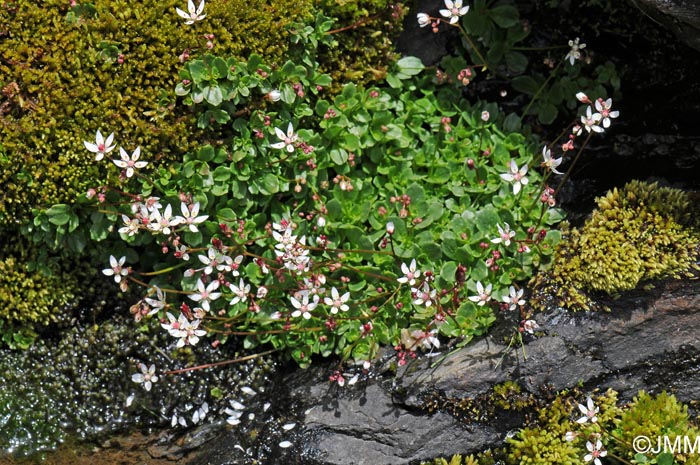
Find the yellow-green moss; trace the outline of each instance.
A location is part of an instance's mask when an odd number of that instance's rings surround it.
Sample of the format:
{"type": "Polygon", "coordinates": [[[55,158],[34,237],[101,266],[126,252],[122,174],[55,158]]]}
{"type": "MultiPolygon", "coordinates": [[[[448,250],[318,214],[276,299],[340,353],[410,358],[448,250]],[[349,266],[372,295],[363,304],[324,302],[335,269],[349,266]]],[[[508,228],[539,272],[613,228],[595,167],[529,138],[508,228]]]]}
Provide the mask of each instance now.
{"type": "Polygon", "coordinates": [[[252,4],[244,0],[211,0],[206,3],[206,20],[187,27],[174,10],[183,6],[182,0],[107,0],[95,3],[94,17],[83,16],[75,23],[68,23],[69,2],[61,0],[18,0],[0,9],[0,30],[7,34],[0,41],[0,138],[5,149],[5,156],[0,158],[0,182],[4,187],[0,208],[0,218],[8,222],[26,217],[30,208],[71,202],[89,186],[95,186],[106,173],[105,163],[97,164],[83,146],[83,140],[93,140],[97,128],[107,134],[114,132],[118,144],[131,151],[140,144],[144,160],[153,161],[173,159],[198,143],[194,115],[185,107],[173,105],[172,94],[181,64],[178,56],[186,49],[202,50],[206,43],[205,34],[215,35],[213,53],[244,58],[251,53],[261,54],[272,62],[282,62],[288,49],[286,26],[309,16],[312,2],[259,2],[252,4]],[[116,62],[117,54],[123,54],[123,63],[116,62]]]}
{"type": "Polygon", "coordinates": [[[564,232],[566,238],[558,247],[551,270],[537,276],[534,281],[533,304],[540,309],[550,303],[573,309],[590,309],[593,303],[585,291],[599,291],[611,293],[633,289],[642,281],[668,277],[678,278],[689,274],[697,266],[700,238],[697,221],[697,208],[687,192],[633,180],[620,190],[615,189],[597,200],[597,208],[582,228],[564,232]]]}
{"type": "Polygon", "coordinates": [[[464,457],[461,455],[453,455],[448,462],[445,458],[436,458],[429,462],[424,462],[420,465],[479,465],[479,461],[472,455],[464,457]]]}
{"type": "Polygon", "coordinates": [[[32,264],[36,265],[39,260],[37,251],[21,239],[4,237],[4,248],[0,253],[0,319],[3,323],[3,327],[31,327],[35,325],[46,325],[55,320],[59,313],[67,311],[78,301],[79,274],[61,270],[60,262],[42,257],[41,262],[44,266],[44,270],[29,270],[28,265],[32,264]]]}

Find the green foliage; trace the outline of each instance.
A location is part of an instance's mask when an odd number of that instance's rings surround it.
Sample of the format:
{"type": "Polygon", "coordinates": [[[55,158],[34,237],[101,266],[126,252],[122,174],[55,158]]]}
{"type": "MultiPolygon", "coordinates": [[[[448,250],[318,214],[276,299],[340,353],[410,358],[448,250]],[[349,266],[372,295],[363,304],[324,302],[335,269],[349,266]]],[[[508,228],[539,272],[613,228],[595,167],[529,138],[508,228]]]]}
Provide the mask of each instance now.
{"type": "MultiPolygon", "coordinates": [[[[582,46],[580,58],[571,63],[566,54],[571,50],[567,43],[575,37],[556,37],[561,42],[542,48],[542,36],[533,35],[528,21],[522,20],[515,1],[488,2],[484,0],[475,0],[471,5],[468,13],[461,17],[462,45],[461,52],[444,58],[441,63],[440,79],[454,82],[460,86],[468,85],[479,68],[486,64],[491,73],[502,79],[507,79],[514,90],[522,95],[521,101],[526,102],[523,116],[534,115],[541,124],[552,124],[559,116],[572,113],[576,108],[576,103],[572,96],[580,92],[605,98],[609,93],[619,94],[620,80],[615,67],[611,62],[599,63],[592,69],[586,56],[588,51],[582,46]],[[464,70],[471,70],[465,80],[464,70]]],[[[547,39],[551,41],[551,35],[547,34],[547,39]]],[[[548,33],[556,31],[548,28],[548,33]]]]}
{"type": "Polygon", "coordinates": [[[461,455],[453,455],[448,462],[448,460],[444,458],[436,458],[430,462],[424,462],[420,465],[479,465],[479,461],[472,455],[464,457],[461,455]]]}
{"type": "Polygon", "coordinates": [[[393,62],[398,58],[394,48],[393,39],[399,35],[403,18],[406,12],[405,2],[395,2],[388,0],[315,0],[315,5],[328,16],[335,17],[337,26],[333,34],[338,46],[323,48],[320,59],[320,69],[331,76],[334,82],[333,90],[340,90],[340,83],[351,81],[360,84],[365,84],[385,78],[393,62]]]}
{"type": "Polygon", "coordinates": [[[111,0],[81,4],[70,9],[68,2],[53,0],[46,1],[20,0],[0,9],[0,23],[5,31],[0,47],[0,133],[5,150],[0,160],[0,182],[4,187],[0,208],[0,218],[7,222],[26,219],[33,208],[41,209],[56,203],[71,203],[88,188],[97,186],[107,175],[84,150],[83,140],[93,140],[96,129],[110,128],[129,151],[138,145],[163,161],[177,159],[194,144],[198,133],[193,131],[192,115],[180,107],[174,109],[171,91],[175,84],[180,55],[187,49],[193,54],[205,47],[207,40],[203,34],[213,34],[213,47],[217,52],[242,57],[255,53],[262,54],[272,60],[280,60],[286,53],[285,26],[308,15],[310,2],[288,2],[262,3],[253,9],[245,0],[211,0],[206,3],[207,24],[184,25],[174,7],[184,7],[181,0],[149,0],[134,2],[111,0]]]}
{"type": "MultiPolygon", "coordinates": [[[[673,443],[676,437],[687,436],[693,441],[698,433],[697,428],[689,422],[687,407],[678,402],[675,397],[664,392],[654,397],[642,391],[631,403],[624,407],[617,406],[617,392],[610,390],[595,399],[595,406],[598,410],[596,422],[576,423],[581,414],[573,397],[562,395],[557,397],[551,405],[539,410],[537,421],[531,426],[524,428],[513,438],[508,440],[507,462],[512,465],[535,464],[541,465],[574,464],[582,463],[585,455],[589,453],[587,442],[601,440],[603,450],[607,450],[607,457],[619,457],[639,463],[672,464],[697,463],[697,458],[692,453],[686,456],[676,451],[636,453],[632,447],[635,437],[642,436],[651,439],[653,448],[657,445],[656,440],[665,436],[673,443]]],[[[637,443],[641,447],[647,444],[637,443]]]]}
{"type": "Polygon", "coordinates": [[[620,190],[615,189],[597,200],[598,207],[580,230],[572,230],[557,250],[552,270],[538,276],[535,283],[534,305],[542,307],[551,302],[572,309],[589,309],[590,303],[584,291],[600,291],[611,293],[633,289],[641,282],[666,277],[682,277],[697,268],[699,233],[697,226],[696,207],[689,194],[679,190],[633,180],[620,190]]]}
{"type": "MultiPolygon", "coordinates": [[[[514,185],[501,177],[512,164],[532,167],[534,150],[520,134],[502,132],[498,123],[503,117],[495,105],[469,104],[454,89],[434,87],[414,58],[398,62],[388,88],[366,88],[348,83],[334,99],[324,98],[330,78],[318,70],[316,46],[330,43],[330,20],[319,18],[314,27],[295,26],[296,59],[273,68],[255,54],[246,61],[207,54],[186,64],[176,91],[198,115],[200,128],[225,128],[222,139],[187,153],[182,162],[155,169],[149,177],[137,175],[106,191],[98,212],[90,213],[79,204],[71,211],[80,217],[80,230],[96,241],[110,236],[109,231],[121,230],[122,244],[107,247],[116,260],[124,256],[137,283],[150,286],[149,299],[165,288],[168,301],[154,310],[163,318],[184,302],[196,307],[201,291],[223,293],[209,308],[193,308],[198,320],[221,339],[243,333],[248,349],[265,343],[288,351],[303,366],[313,354],[337,354],[343,359],[367,360],[373,358],[381,344],[401,345],[406,352],[438,346],[438,336],[462,338],[462,344],[483,333],[494,320],[493,309],[512,283],[527,278],[547,260],[558,235],[541,227],[556,223],[562,216],[539,201],[540,174],[533,170],[526,173],[530,181],[516,196],[514,185]],[[174,215],[204,216],[193,229],[178,219],[164,235],[159,223],[168,217],[167,205],[174,215]],[[420,276],[412,283],[397,282],[415,258],[420,276]],[[482,282],[494,287],[479,306],[473,298],[482,282]],[[514,232],[507,242],[492,242],[502,228],[514,232]],[[159,197],[160,207],[147,206],[150,195],[159,197]],[[201,265],[216,260],[219,274],[201,265]],[[481,116],[485,108],[492,114],[486,123],[481,116]],[[339,309],[341,295],[349,308],[339,309]]],[[[57,206],[36,228],[53,231],[57,219],[70,223],[70,213],[57,206]]],[[[143,302],[139,316],[154,312],[143,302]]]]}

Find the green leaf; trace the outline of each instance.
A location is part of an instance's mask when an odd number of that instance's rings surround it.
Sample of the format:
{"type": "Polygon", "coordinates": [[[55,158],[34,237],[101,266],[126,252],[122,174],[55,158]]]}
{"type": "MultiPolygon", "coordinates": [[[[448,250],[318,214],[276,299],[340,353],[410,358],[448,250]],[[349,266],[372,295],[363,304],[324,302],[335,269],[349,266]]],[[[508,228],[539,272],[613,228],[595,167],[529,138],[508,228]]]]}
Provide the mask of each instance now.
{"type": "Polygon", "coordinates": [[[404,57],[396,63],[397,70],[395,74],[398,79],[407,79],[413,76],[418,74],[425,68],[422,62],[419,58],[415,57],[404,57]]]}
{"type": "Polygon", "coordinates": [[[673,465],[674,463],[674,455],[668,452],[664,452],[664,453],[659,454],[656,459],[657,465],[673,465]]]}
{"type": "Polygon", "coordinates": [[[253,179],[253,182],[261,193],[265,195],[271,195],[279,192],[280,185],[279,184],[279,180],[276,176],[271,173],[268,173],[261,178],[257,178],[253,179]]]}
{"type": "Polygon", "coordinates": [[[59,226],[67,224],[70,220],[71,210],[70,206],[65,204],[55,204],[45,212],[48,218],[48,221],[55,225],[59,226]]]}
{"type": "Polygon", "coordinates": [[[507,5],[503,5],[492,8],[488,13],[488,14],[495,23],[499,26],[503,28],[507,28],[511,27],[515,25],[519,22],[519,15],[518,11],[515,7],[507,5]]]}
{"type": "Polygon", "coordinates": [[[444,263],[441,270],[440,275],[443,279],[449,283],[455,282],[455,276],[457,267],[457,263],[453,261],[449,261],[444,263]]]}
{"type": "Polygon", "coordinates": [[[207,162],[211,161],[213,159],[215,155],[215,151],[212,145],[207,144],[198,151],[197,155],[197,159],[202,161],[207,162]]]}
{"type": "Polygon", "coordinates": [[[230,221],[235,221],[237,217],[231,208],[223,208],[217,210],[217,217],[219,220],[232,222],[230,221]]]}
{"type": "Polygon", "coordinates": [[[504,119],[503,127],[506,132],[518,132],[521,128],[521,118],[515,113],[511,113],[504,119]]]}
{"type": "Polygon", "coordinates": [[[520,92],[524,93],[528,95],[532,95],[536,94],[540,87],[536,80],[530,76],[517,76],[511,80],[511,84],[514,89],[520,92]]]}
{"type": "Polygon", "coordinates": [[[200,84],[205,81],[209,79],[209,73],[207,67],[201,60],[197,60],[193,61],[189,64],[189,69],[192,79],[195,84],[200,84]]]}
{"type": "Polygon", "coordinates": [[[496,225],[501,221],[497,211],[492,205],[488,205],[476,213],[476,223],[479,230],[487,234],[493,234],[496,229],[496,225]]]}
{"type": "Polygon", "coordinates": [[[221,89],[218,85],[212,85],[203,88],[202,91],[204,95],[207,102],[214,106],[218,106],[222,103],[223,99],[223,95],[221,89]]]}
{"type": "Polygon", "coordinates": [[[505,53],[505,57],[506,63],[509,69],[514,73],[519,74],[525,72],[528,64],[528,60],[526,56],[519,52],[510,51],[505,53]]]}
{"type": "Polygon", "coordinates": [[[228,67],[226,63],[223,59],[219,57],[215,57],[212,63],[212,77],[217,79],[228,76],[228,67]]]}
{"type": "Polygon", "coordinates": [[[539,108],[538,114],[538,118],[540,122],[546,125],[551,124],[556,118],[558,114],[558,110],[553,104],[549,103],[543,103],[539,108]]]}

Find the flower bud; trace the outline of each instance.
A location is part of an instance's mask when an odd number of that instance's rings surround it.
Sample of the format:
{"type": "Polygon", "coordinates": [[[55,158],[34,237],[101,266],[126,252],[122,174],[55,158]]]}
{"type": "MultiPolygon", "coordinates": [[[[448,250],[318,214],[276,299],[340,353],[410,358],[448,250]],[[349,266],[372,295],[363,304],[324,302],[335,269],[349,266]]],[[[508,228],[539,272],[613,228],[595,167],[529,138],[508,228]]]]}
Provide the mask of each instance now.
{"type": "Polygon", "coordinates": [[[481,116],[482,121],[487,122],[490,118],[490,113],[487,111],[482,111],[481,116]]]}
{"type": "Polygon", "coordinates": [[[393,235],[395,230],[395,226],[393,222],[388,222],[386,225],[386,231],[389,235],[393,235]]]}
{"type": "Polygon", "coordinates": [[[281,93],[279,90],[275,89],[271,91],[266,95],[266,99],[272,102],[276,102],[280,100],[281,98],[281,93]]]}
{"type": "Polygon", "coordinates": [[[586,94],[582,92],[578,92],[577,94],[576,92],[576,97],[580,102],[588,104],[592,103],[586,94]]]}

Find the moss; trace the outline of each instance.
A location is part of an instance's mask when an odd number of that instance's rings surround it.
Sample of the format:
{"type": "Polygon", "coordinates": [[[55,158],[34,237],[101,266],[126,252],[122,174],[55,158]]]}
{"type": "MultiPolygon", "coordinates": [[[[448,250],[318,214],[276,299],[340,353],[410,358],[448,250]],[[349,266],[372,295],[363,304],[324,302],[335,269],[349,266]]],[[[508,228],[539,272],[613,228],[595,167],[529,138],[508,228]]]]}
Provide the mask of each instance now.
{"type": "Polygon", "coordinates": [[[95,164],[83,146],[83,140],[93,140],[96,129],[115,133],[117,143],[132,151],[139,144],[147,161],[175,159],[198,142],[194,117],[187,109],[173,105],[172,93],[180,66],[179,56],[185,49],[200,50],[207,44],[203,34],[214,34],[214,52],[246,58],[250,53],[260,53],[272,61],[283,61],[287,48],[286,25],[307,17],[311,10],[311,2],[262,2],[254,8],[243,0],[211,0],[206,3],[206,21],[187,27],[175,12],[175,7],[182,7],[181,0],[147,0],[136,2],[109,0],[97,2],[93,13],[68,22],[69,3],[62,0],[19,0],[0,9],[0,28],[4,35],[0,45],[0,129],[6,155],[0,158],[0,182],[6,188],[0,203],[0,217],[8,222],[26,218],[32,207],[45,207],[55,203],[70,203],[89,186],[98,184],[107,171],[95,164]],[[121,53],[123,62],[116,61],[121,53]]]}
{"type": "Polygon", "coordinates": [[[338,43],[337,47],[323,51],[320,63],[322,71],[330,74],[334,81],[334,89],[338,90],[343,82],[366,83],[384,78],[389,67],[398,56],[394,50],[393,40],[401,31],[402,20],[407,11],[403,3],[387,0],[315,0],[316,6],[337,19],[337,24],[334,35],[338,43]]]}
{"type": "Polygon", "coordinates": [[[532,303],[537,308],[543,308],[552,303],[570,309],[590,309],[596,307],[587,292],[600,291],[609,294],[634,289],[640,282],[669,277],[678,278],[690,275],[692,270],[697,268],[697,262],[700,252],[698,245],[700,237],[696,207],[691,194],[678,190],[633,180],[620,190],[615,189],[597,200],[597,208],[581,229],[564,230],[566,239],[558,246],[551,270],[535,277],[532,303]]]}
{"type": "Polygon", "coordinates": [[[461,455],[453,455],[448,462],[448,460],[444,458],[436,458],[429,462],[424,462],[420,465],[479,465],[479,461],[472,455],[464,457],[461,455]]]}
{"type": "Polygon", "coordinates": [[[55,320],[62,314],[68,312],[78,301],[80,282],[80,275],[71,271],[67,271],[69,267],[62,267],[56,256],[41,256],[40,251],[33,249],[32,245],[15,235],[3,234],[4,247],[0,254],[0,332],[4,341],[9,344],[17,343],[23,345],[13,336],[21,332],[30,337],[35,327],[47,325],[55,320]],[[40,263],[42,267],[36,267],[40,263]]]}

